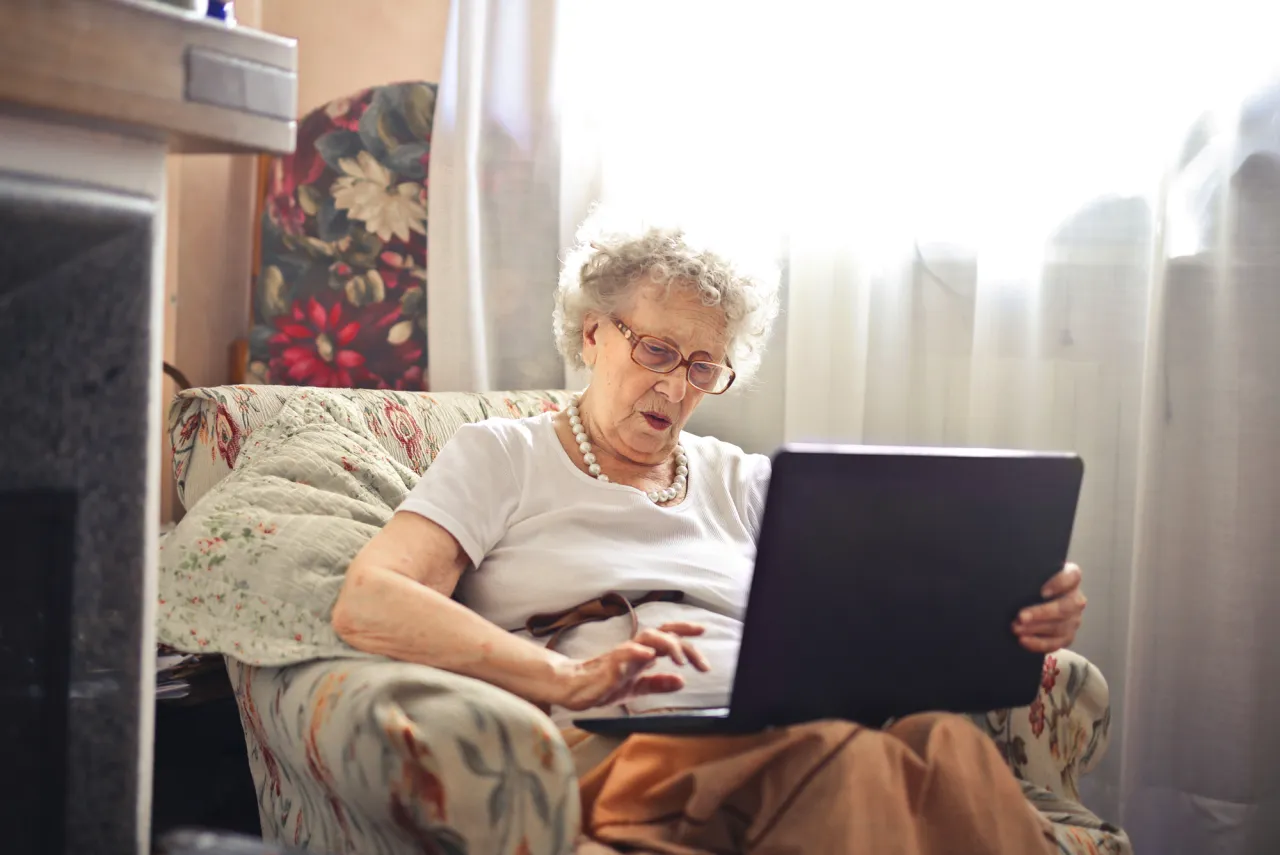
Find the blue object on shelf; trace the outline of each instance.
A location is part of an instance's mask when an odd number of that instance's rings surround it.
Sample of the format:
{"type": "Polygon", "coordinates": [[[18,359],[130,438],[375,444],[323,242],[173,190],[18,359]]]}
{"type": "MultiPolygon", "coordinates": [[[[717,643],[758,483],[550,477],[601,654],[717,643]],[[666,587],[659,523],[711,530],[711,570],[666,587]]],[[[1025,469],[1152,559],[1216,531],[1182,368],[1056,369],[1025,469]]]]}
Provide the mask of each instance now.
{"type": "Polygon", "coordinates": [[[209,0],[207,15],[209,17],[225,21],[227,24],[232,25],[236,23],[234,11],[234,4],[233,0],[209,0]]]}

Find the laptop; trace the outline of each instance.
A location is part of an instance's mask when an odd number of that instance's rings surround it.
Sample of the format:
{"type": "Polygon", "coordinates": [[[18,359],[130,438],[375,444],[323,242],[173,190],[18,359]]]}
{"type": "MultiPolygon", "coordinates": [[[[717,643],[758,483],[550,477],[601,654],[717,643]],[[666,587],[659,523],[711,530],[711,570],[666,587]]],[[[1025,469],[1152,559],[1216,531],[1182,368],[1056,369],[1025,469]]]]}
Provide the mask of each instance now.
{"type": "Polygon", "coordinates": [[[1023,648],[1010,627],[1020,609],[1042,601],[1039,590],[1065,564],[1083,475],[1083,463],[1075,454],[963,449],[790,445],[776,453],[762,522],[738,661],[728,708],[618,717],[582,717],[573,722],[582,729],[603,735],[748,733],[822,719],[844,719],[876,728],[895,718],[922,711],[977,712],[1028,705],[1037,694],[1044,657],[1023,648]]]}

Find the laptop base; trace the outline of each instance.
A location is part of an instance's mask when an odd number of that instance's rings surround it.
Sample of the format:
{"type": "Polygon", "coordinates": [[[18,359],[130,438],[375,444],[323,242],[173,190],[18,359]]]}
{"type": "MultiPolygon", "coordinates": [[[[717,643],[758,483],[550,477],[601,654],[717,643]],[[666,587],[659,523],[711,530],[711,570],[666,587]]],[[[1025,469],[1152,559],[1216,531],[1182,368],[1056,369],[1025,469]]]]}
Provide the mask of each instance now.
{"type": "Polygon", "coordinates": [[[729,715],[729,708],[683,710],[678,712],[655,714],[641,714],[629,716],[574,719],[573,724],[578,728],[597,735],[622,738],[634,734],[644,734],[678,736],[723,735],[739,735],[759,732],[765,728],[749,725],[729,715]]]}

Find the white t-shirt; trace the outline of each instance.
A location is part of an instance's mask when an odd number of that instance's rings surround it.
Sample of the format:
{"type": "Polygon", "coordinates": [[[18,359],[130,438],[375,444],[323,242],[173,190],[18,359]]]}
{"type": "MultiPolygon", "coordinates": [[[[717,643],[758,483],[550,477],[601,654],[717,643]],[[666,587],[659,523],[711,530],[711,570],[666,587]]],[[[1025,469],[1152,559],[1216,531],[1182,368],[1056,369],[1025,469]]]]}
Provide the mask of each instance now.
{"type": "MultiPolygon", "coordinates": [[[[679,670],[687,684],[681,692],[640,698],[627,704],[633,710],[728,705],[771,461],[715,439],[682,433],[680,442],[690,459],[686,498],[674,507],[658,507],[636,488],[595,479],[575,467],[555,434],[552,412],[521,420],[497,419],[460,426],[399,508],[431,519],[454,535],[474,566],[459,581],[458,599],[497,625],[528,638],[523,628],[530,615],[564,610],[612,590],[634,598],[654,590],[679,590],[686,594],[682,603],[648,603],[636,609],[642,627],[680,620],[702,623],[708,631],[695,642],[713,666],[706,674],[665,661],[654,667],[679,670]]],[[[556,649],[572,658],[590,658],[629,638],[631,620],[624,616],[572,629],[561,637],[556,649]]],[[[552,716],[562,724],[570,716],[556,709],[552,716]]]]}

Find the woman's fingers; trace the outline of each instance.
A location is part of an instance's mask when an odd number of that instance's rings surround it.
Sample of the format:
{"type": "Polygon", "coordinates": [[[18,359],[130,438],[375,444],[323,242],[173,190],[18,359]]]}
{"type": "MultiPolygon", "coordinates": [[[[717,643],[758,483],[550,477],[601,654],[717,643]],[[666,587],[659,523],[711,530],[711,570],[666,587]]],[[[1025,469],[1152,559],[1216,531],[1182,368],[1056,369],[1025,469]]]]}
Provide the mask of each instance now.
{"type": "Polygon", "coordinates": [[[1015,626],[1019,628],[1041,624],[1046,624],[1071,619],[1078,619],[1087,605],[1087,597],[1077,590],[1071,593],[1046,603],[1028,607],[1019,613],[1015,626]]]}
{"type": "Polygon", "coordinates": [[[606,683],[599,684],[594,698],[590,700],[589,706],[605,705],[623,702],[630,696],[680,691],[685,685],[684,677],[674,673],[650,673],[662,656],[681,666],[688,664],[701,671],[710,671],[710,663],[698,648],[686,638],[699,635],[705,631],[702,626],[690,623],[676,622],[657,628],[647,628],[638,633],[635,638],[619,645],[600,659],[612,660],[613,667],[607,671],[606,683]]]}
{"type": "Polygon", "coordinates": [[[682,642],[679,636],[659,629],[647,628],[639,632],[635,637],[634,642],[651,648],[661,655],[667,656],[678,665],[686,665],[686,660],[682,642]]]}
{"type": "Polygon", "coordinates": [[[688,660],[697,670],[705,673],[710,671],[711,667],[709,662],[702,652],[691,642],[683,641],[682,647],[688,660]]]}
{"type": "Polygon", "coordinates": [[[633,642],[627,642],[613,651],[615,665],[612,678],[599,695],[593,699],[589,706],[609,705],[624,702],[628,698],[636,695],[673,692],[683,688],[685,682],[681,676],[671,673],[645,673],[655,666],[658,654],[652,649],[633,642]]]}
{"type": "Polygon", "coordinates": [[[660,673],[658,674],[646,675],[637,680],[633,686],[630,695],[641,695],[667,693],[678,691],[684,687],[685,681],[679,674],[660,673]]]}
{"type": "Polygon", "coordinates": [[[1039,653],[1050,653],[1072,644],[1082,621],[1082,616],[1088,601],[1081,591],[1082,572],[1077,565],[1069,563],[1043,586],[1040,594],[1048,601],[1023,609],[1017,616],[1012,627],[1020,642],[1026,649],[1039,653]]]}
{"type": "Polygon", "coordinates": [[[1026,608],[1018,614],[1018,624],[1023,625],[1030,625],[1038,623],[1045,623],[1060,620],[1067,616],[1067,605],[1061,600],[1055,600],[1026,608]]]}
{"type": "Polygon", "coordinates": [[[700,635],[706,630],[698,624],[670,623],[656,629],[645,629],[636,636],[635,642],[649,646],[659,654],[667,656],[678,665],[690,664],[699,671],[706,672],[710,670],[710,663],[702,653],[687,637],[700,635]]]}
{"type": "Polygon", "coordinates": [[[1076,633],[1082,623],[1079,614],[1059,620],[1038,622],[1034,624],[1015,624],[1014,628],[1022,645],[1028,649],[1040,653],[1051,653],[1068,646],[1074,642],[1076,633]]]}
{"type": "Polygon", "coordinates": [[[1069,592],[1079,588],[1082,580],[1082,571],[1078,566],[1072,563],[1067,563],[1063,570],[1054,575],[1043,587],[1041,594],[1045,599],[1057,598],[1069,592]]]}
{"type": "Polygon", "coordinates": [[[705,629],[704,625],[688,622],[673,622],[664,624],[657,628],[662,631],[685,637],[698,636],[705,633],[705,629]]]}
{"type": "Polygon", "coordinates": [[[1030,637],[1051,638],[1072,638],[1079,626],[1079,619],[1040,623],[1032,625],[1018,626],[1014,631],[1022,638],[1030,637]]]}
{"type": "Polygon", "coordinates": [[[643,667],[653,664],[658,654],[652,646],[648,646],[632,641],[628,641],[614,649],[620,663],[627,665],[639,665],[643,667]]]}

